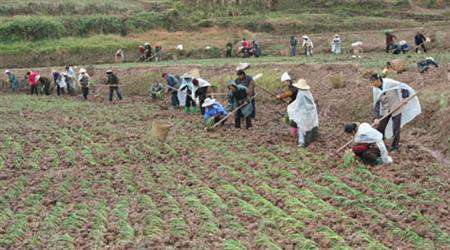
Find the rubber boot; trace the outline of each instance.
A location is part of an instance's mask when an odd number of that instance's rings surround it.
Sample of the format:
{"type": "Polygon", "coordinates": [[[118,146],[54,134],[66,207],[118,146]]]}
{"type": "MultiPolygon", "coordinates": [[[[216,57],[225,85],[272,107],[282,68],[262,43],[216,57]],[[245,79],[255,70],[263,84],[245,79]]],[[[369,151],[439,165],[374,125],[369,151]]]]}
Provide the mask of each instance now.
{"type": "Polygon", "coordinates": [[[188,107],[184,107],[184,112],[188,114],[190,112],[190,108],[188,107]]]}
{"type": "Polygon", "coordinates": [[[194,107],[193,108],[193,113],[197,113],[198,111],[196,106],[194,107]]]}

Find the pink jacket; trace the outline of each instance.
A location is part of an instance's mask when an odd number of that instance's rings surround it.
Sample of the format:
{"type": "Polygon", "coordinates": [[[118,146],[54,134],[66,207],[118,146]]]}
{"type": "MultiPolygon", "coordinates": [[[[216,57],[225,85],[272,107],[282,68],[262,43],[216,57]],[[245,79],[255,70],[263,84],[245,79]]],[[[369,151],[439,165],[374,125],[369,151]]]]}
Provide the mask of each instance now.
{"type": "Polygon", "coordinates": [[[38,85],[38,81],[37,76],[40,75],[36,72],[31,72],[29,76],[28,81],[30,86],[34,86],[38,85]]]}

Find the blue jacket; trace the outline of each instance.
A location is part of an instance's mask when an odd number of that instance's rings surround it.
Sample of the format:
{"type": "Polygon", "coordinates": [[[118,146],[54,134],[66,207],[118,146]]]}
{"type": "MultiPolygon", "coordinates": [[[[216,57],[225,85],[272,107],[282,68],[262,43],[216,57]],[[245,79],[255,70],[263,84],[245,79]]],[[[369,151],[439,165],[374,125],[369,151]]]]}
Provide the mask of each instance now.
{"type": "Polygon", "coordinates": [[[209,119],[214,117],[220,115],[226,116],[228,114],[226,110],[224,108],[220,103],[215,103],[210,107],[206,108],[204,118],[205,122],[206,121],[209,119]]]}

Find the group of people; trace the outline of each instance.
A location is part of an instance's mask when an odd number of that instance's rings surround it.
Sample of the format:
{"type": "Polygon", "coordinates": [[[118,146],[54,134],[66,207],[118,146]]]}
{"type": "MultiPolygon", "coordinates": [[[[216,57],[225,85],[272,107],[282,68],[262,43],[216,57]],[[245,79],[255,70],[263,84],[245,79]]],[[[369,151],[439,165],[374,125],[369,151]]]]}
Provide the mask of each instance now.
{"type": "MultiPolygon", "coordinates": [[[[312,56],[313,54],[314,45],[312,41],[307,35],[303,35],[302,38],[303,42],[302,44],[303,54],[306,56],[312,56]]],[[[289,43],[290,50],[290,54],[291,56],[295,56],[297,55],[297,51],[298,41],[296,37],[297,36],[291,36],[289,43]]]]}
{"type": "MultiPolygon", "coordinates": [[[[29,71],[24,75],[31,95],[36,95],[40,94],[47,95],[51,95],[52,89],[56,89],[57,96],[68,94],[75,97],[78,88],[81,88],[81,96],[82,100],[88,100],[89,90],[93,83],[91,78],[86,69],[82,68],[78,71],[78,77],[72,64],[65,67],[65,71],[60,72],[53,70],[51,74],[54,84],[54,88],[52,88],[51,80],[47,77],[42,75],[36,71],[29,71]]],[[[119,86],[119,78],[115,75],[111,69],[106,71],[106,83],[109,87],[109,100],[113,101],[114,92],[116,92],[118,99],[122,101],[122,95],[119,86]]],[[[4,73],[8,78],[13,92],[18,92],[20,89],[20,85],[16,76],[11,70],[7,69],[4,73]]]]}
{"type": "MultiPolygon", "coordinates": [[[[237,53],[242,55],[243,58],[248,58],[253,56],[258,58],[262,55],[262,51],[259,42],[255,39],[251,42],[249,41],[245,38],[243,38],[241,46],[238,49],[237,53]]],[[[230,41],[226,45],[226,58],[230,58],[232,57],[233,45],[230,41]]]]}
{"type": "Polygon", "coordinates": [[[141,62],[147,62],[152,60],[153,59],[157,62],[162,60],[162,48],[161,44],[157,43],[153,49],[149,42],[145,42],[144,44],[138,47],[139,59],[138,61],[141,62]]]}
{"type": "MultiPolygon", "coordinates": [[[[352,122],[345,126],[344,131],[353,135],[354,145],[351,150],[363,162],[375,165],[392,163],[392,159],[384,142],[385,139],[392,139],[392,145],[388,148],[392,151],[398,150],[400,142],[400,132],[402,127],[421,113],[420,103],[413,88],[403,83],[385,77],[375,72],[370,77],[372,88],[374,124],[352,122]]],[[[194,70],[179,77],[165,72],[163,76],[167,83],[167,92],[171,94],[171,104],[173,108],[182,107],[186,113],[190,113],[190,108],[193,107],[193,113],[197,112],[196,106],[200,106],[206,128],[223,125],[231,114],[234,114],[234,128],[240,128],[243,120],[245,121],[245,126],[248,130],[253,126],[252,121],[256,117],[255,92],[256,83],[253,77],[246,74],[249,64],[241,64],[236,70],[237,78],[228,82],[227,89],[228,106],[226,107],[214,98],[215,93],[211,93],[209,82],[201,78],[198,70],[194,70]]],[[[305,79],[294,81],[286,71],[281,77],[281,82],[287,91],[277,95],[277,99],[284,100],[288,99],[288,103],[286,115],[286,122],[293,137],[297,138],[299,146],[306,147],[319,138],[319,121],[317,109],[310,87],[305,79]]],[[[165,88],[159,85],[159,91],[165,88]]]]}
{"type": "Polygon", "coordinates": [[[414,38],[415,48],[413,48],[404,40],[397,42],[397,38],[392,32],[389,31],[385,32],[386,38],[386,53],[401,54],[406,53],[414,49],[417,54],[421,51],[422,51],[427,54],[427,50],[425,44],[429,39],[423,33],[419,31],[415,34],[414,38]]]}

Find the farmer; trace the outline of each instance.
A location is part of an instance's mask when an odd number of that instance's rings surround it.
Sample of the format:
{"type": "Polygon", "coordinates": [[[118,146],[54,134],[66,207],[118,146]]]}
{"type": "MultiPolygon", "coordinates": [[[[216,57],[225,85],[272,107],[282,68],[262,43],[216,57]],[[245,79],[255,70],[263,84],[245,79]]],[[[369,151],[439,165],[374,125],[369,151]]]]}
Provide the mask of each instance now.
{"type": "Polygon", "coordinates": [[[402,54],[406,53],[411,50],[411,48],[407,42],[403,40],[398,44],[394,44],[392,48],[393,50],[393,54],[398,55],[398,54],[402,54]]]}
{"type": "Polygon", "coordinates": [[[155,61],[158,62],[162,60],[162,46],[160,44],[156,44],[155,49],[155,61]]]}
{"type": "Polygon", "coordinates": [[[40,86],[42,86],[43,94],[48,95],[46,96],[50,95],[50,87],[51,83],[50,79],[49,79],[46,77],[39,77],[38,81],[40,86]]]}
{"type": "Polygon", "coordinates": [[[353,58],[361,58],[363,53],[363,42],[359,41],[356,42],[351,44],[352,59],[353,58]]]}
{"type": "Polygon", "coordinates": [[[5,76],[7,76],[10,83],[10,86],[13,92],[17,92],[19,89],[19,83],[15,75],[8,69],[4,71],[5,76]]]}
{"type": "MultiPolygon", "coordinates": [[[[298,88],[294,87],[293,84],[292,80],[288,72],[286,72],[282,74],[281,78],[281,82],[287,87],[287,91],[283,93],[276,96],[277,99],[282,100],[289,98],[289,104],[290,104],[295,101],[297,96],[298,90],[298,88]]],[[[290,132],[293,137],[296,137],[298,133],[297,129],[297,125],[294,121],[290,120],[288,115],[286,112],[285,119],[286,123],[290,126],[290,132]]]]}
{"type": "Polygon", "coordinates": [[[40,77],[38,73],[37,72],[29,71],[26,74],[26,79],[27,77],[30,88],[31,92],[31,95],[35,94],[38,95],[38,86],[39,82],[38,81],[40,77]]]}
{"type": "Polygon", "coordinates": [[[396,36],[394,35],[390,32],[385,32],[386,40],[386,53],[389,53],[391,49],[393,49],[396,43],[396,36]]]}
{"type": "MultiPolygon", "coordinates": [[[[218,102],[214,99],[208,98],[207,97],[201,107],[205,109],[204,118],[204,120],[206,127],[213,125],[221,120],[228,115],[228,114],[224,107],[218,102]]],[[[224,122],[220,124],[223,125],[224,122]]]]}
{"type": "Polygon", "coordinates": [[[335,34],[331,44],[332,48],[331,49],[332,53],[336,54],[340,54],[341,52],[341,39],[339,35],[337,34],[335,34]]]}
{"type": "Polygon", "coordinates": [[[107,83],[105,84],[109,85],[109,101],[111,102],[113,101],[113,97],[114,91],[115,91],[119,100],[122,100],[122,96],[120,92],[119,86],[120,82],[118,77],[115,75],[111,69],[110,69],[106,71],[107,75],[107,83]]]}
{"type": "Polygon", "coordinates": [[[292,80],[288,72],[286,72],[282,74],[281,78],[281,82],[286,86],[288,90],[283,93],[276,96],[276,98],[281,100],[283,99],[290,98],[289,103],[289,104],[295,101],[298,90],[298,88],[294,87],[293,84],[292,80]]]}
{"type": "Polygon", "coordinates": [[[76,77],[75,72],[72,66],[71,65],[67,65],[69,66],[66,66],[66,75],[65,80],[67,85],[67,89],[70,95],[74,96],[75,94],[75,83],[76,77]]]}
{"type": "Polygon", "coordinates": [[[115,63],[121,63],[124,59],[125,55],[124,57],[124,48],[122,48],[118,50],[117,51],[115,54],[115,63]]]}
{"type": "Polygon", "coordinates": [[[145,61],[149,61],[151,59],[152,55],[152,46],[151,48],[150,43],[146,42],[145,41],[144,46],[145,61]]]}
{"type": "Polygon", "coordinates": [[[416,52],[417,54],[420,50],[421,47],[423,51],[425,53],[427,53],[427,50],[425,46],[425,43],[427,39],[422,33],[418,31],[415,36],[414,39],[416,48],[416,52]]]}
{"type": "Polygon", "coordinates": [[[144,62],[145,60],[145,51],[144,46],[139,46],[138,48],[139,58],[138,62],[144,62]]]}
{"type": "Polygon", "coordinates": [[[89,86],[91,79],[86,69],[83,68],[79,70],[79,74],[78,81],[81,86],[82,90],[82,96],[84,100],[87,100],[88,98],[89,90],[89,86]]]}
{"type": "Polygon", "coordinates": [[[232,56],[233,44],[230,42],[229,41],[226,45],[226,58],[231,58],[232,56]]]}
{"type": "Polygon", "coordinates": [[[254,97],[256,93],[255,92],[255,83],[252,77],[246,74],[245,70],[249,68],[251,66],[247,63],[242,63],[244,64],[240,64],[237,68],[237,78],[235,79],[235,83],[242,86],[246,87],[247,91],[248,98],[252,98],[251,103],[253,107],[252,108],[252,112],[250,116],[253,120],[256,116],[256,106],[254,97]]]}
{"type": "Polygon", "coordinates": [[[252,47],[253,53],[256,58],[260,57],[262,52],[261,53],[261,48],[258,42],[256,41],[258,40],[253,40],[252,43],[252,47]]]}
{"type": "Polygon", "coordinates": [[[345,126],[344,131],[354,136],[353,140],[355,144],[352,148],[353,153],[364,163],[373,165],[390,164],[394,161],[392,159],[389,155],[384,142],[382,133],[375,129],[367,123],[358,124],[356,123],[350,123],[345,126]]]}
{"type": "Polygon", "coordinates": [[[302,36],[303,40],[302,48],[304,49],[304,54],[307,56],[312,56],[313,54],[313,50],[314,46],[312,41],[307,35],[303,35],[305,36],[302,36]]]}
{"type": "Polygon", "coordinates": [[[59,88],[61,94],[64,94],[67,89],[67,83],[66,79],[68,79],[67,73],[65,72],[60,72],[59,77],[57,81],[57,92],[59,88]]]}
{"type": "Polygon", "coordinates": [[[423,73],[427,71],[431,67],[429,66],[433,66],[437,68],[439,67],[435,60],[431,57],[428,57],[422,60],[417,63],[420,73],[423,73]]]}
{"type": "Polygon", "coordinates": [[[199,99],[199,104],[201,111],[201,112],[204,116],[205,113],[205,109],[203,106],[203,104],[206,99],[208,94],[209,88],[211,85],[210,83],[200,77],[200,73],[198,69],[195,69],[191,70],[190,74],[193,78],[192,82],[194,86],[196,89],[194,97],[199,99]]]}
{"type": "Polygon", "coordinates": [[[250,52],[252,48],[250,44],[247,40],[246,38],[243,38],[242,44],[243,50],[243,57],[246,58],[250,56],[250,52]]]}
{"type": "Polygon", "coordinates": [[[181,77],[181,84],[180,91],[186,93],[186,99],[184,107],[184,112],[186,113],[190,113],[190,108],[192,105],[193,109],[193,113],[197,113],[197,106],[195,98],[195,93],[197,89],[194,85],[193,82],[193,76],[190,75],[190,73],[187,73],[182,76],[181,77]]]}
{"type": "Polygon", "coordinates": [[[164,87],[162,83],[154,83],[150,89],[149,94],[152,99],[161,99],[163,97],[164,93],[164,87]]]}
{"type": "Polygon", "coordinates": [[[290,38],[290,43],[289,41],[290,49],[290,55],[293,57],[295,57],[297,52],[297,49],[298,41],[296,37],[297,36],[292,35],[290,38]]]}
{"type": "Polygon", "coordinates": [[[176,108],[180,105],[178,97],[178,89],[180,85],[179,81],[176,77],[172,75],[167,73],[163,73],[162,76],[167,82],[168,88],[167,87],[167,92],[171,94],[171,104],[172,108],[176,108]]]}
{"type": "Polygon", "coordinates": [[[383,137],[388,139],[393,138],[391,150],[399,150],[400,134],[401,127],[413,120],[418,115],[421,113],[421,108],[418,97],[415,97],[398,110],[392,113],[390,113],[403,104],[407,98],[414,94],[415,92],[412,88],[405,84],[388,78],[384,78],[379,74],[373,73],[370,79],[372,81],[373,91],[373,99],[374,115],[375,119],[374,123],[377,128],[383,135],[383,137]],[[387,116],[384,119],[380,119],[385,116],[387,116]]]}
{"type": "Polygon", "coordinates": [[[251,123],[252,115],[252,107],[251,103],[248,103],[248,92],[246,87],[242,85],[237,84],[236,82],[231,80],[228,84],[228,88],[229,92],[228,91],[229,110],[234,110],[246,103],[248,104],[238,109],[235,114],[235,128],[241,128],[241,119],[245,117],[246,125],[247,130],[252,127],[252,121],[251,123]]]}
{"type": "Polygon", "coordinates": [[[295,101],[288,105],[287,109],[288,115],[290,120],[296,123],[297,127],[298,142],[300,147],[307,147],[311,143],[317,139],[318,135],[318,129],[319,125],[317,109],[315,104],[314,99],[310,91],[310,87],[304,79],[301,79],[292,85],[299,90],[298,91],[295,101]]]}
{"type": "Polygon", "coordinates": [[[56,88],[57,94],[59,97],[61,94],[61,89],[58,84],[58,80],[60,77],[60,73],[55,70],[52,70],[52,77],[56,88]]]}

